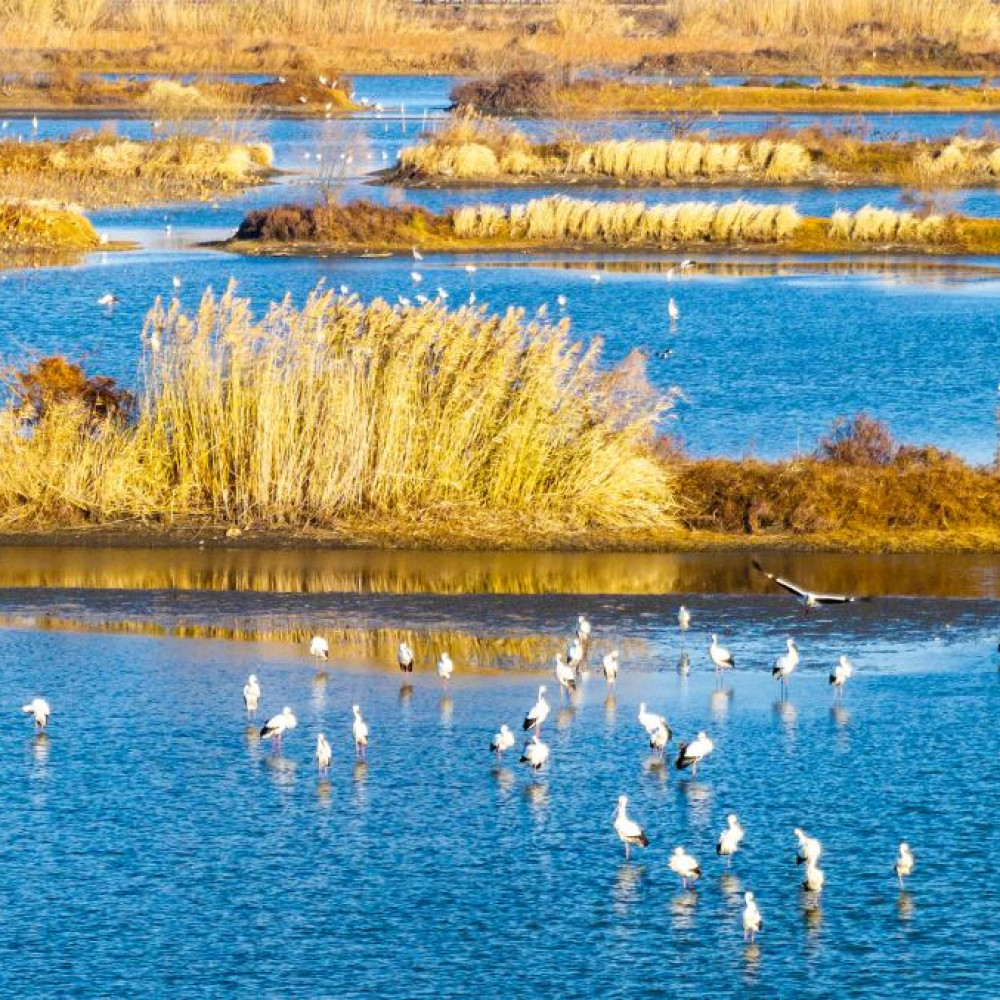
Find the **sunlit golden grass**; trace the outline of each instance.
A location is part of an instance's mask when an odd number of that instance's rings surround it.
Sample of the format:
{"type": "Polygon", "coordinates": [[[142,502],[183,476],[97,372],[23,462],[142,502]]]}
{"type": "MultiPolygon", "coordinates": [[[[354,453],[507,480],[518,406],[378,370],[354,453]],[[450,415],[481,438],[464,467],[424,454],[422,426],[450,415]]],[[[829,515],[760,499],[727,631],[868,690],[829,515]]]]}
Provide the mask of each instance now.
{"type": "Polygon", "coordinates": [[[568,140],[547,144],[533,144],[520,132],[500,129],[466,117],[422,144],[401,150],[396,177],[403,180],[440,179],[497,181],[506,178],[603,178],[647,182],[727,181],[752,180],[770,183],[785,183],[805,179],[811,174],[812,161],[806,149],[796,141],[763,139],[720,141],[696,139],[651,140],[608,140],[590,143],[568,140]]]}
{"type": "Polygon", "coordinates": [[[832,216],[830,222],[830,235],[835,239],[856,242],[898,242],[916,244],[945,242],[954,239],[954,231],[947,218],[937,214],[917,215],[912,212],[866,206],[853,212],[838,210],[832,216]]]}
{"type": "Polygon", "coordinates": [[[418,3],[401,0],[8,0],[0,6],[0,44],[7,51],[71,60],[83,68],[150,70],[170,73],[204,69],[282,72],[295,67],[311,67],[332,58],[354,72],[491,72],[516,60],[552,67],[630,67],[647,61],[673,72],[699,72],[708,66],[718,73],[839,69],[991,68],[1000,17],[990,0],[667,0],[641,4],[603,0],[561,0],[548,4],[418,3]]]}
{"type": "Polygon", "coordinates": [[[178,135],[158,140],[143,142],[104,136],[75,138],[68,141],[23,143],[12,140],[0,141],[0,185],[12,196],[72,201],[90,207],[208,197],[264,182],[271,173],[271,149],[267,146],[213,140],[191,135],[178,135]]]}
{"type": "Polygon", "coordinates": [[[423,524],[444,532],[449,522],[480,525],[484,534],[521,525],[543,530],[632,529],[670,524],[673,506],[669,474],[650,456],[650,442],[670,400],[649,387],[637,356],[610,371],[600,366],[600,343],[574,344],[566,324],[528,323],[517,310],[496,317],[468,309],[395,309],[380,300],[368,305],[318,289],[299,310],[286,300],[255,321],[247,301],[230,292],[218,299],[207,293],[196,315],[186,315],[177,303],[151,311],[144,331],[146,380],[135,421],[95,419],[76,405],[56,401],[29,427],[13,406],[0,413],[0,522],[9,526],[142,520],[184,524],[203,519],[240,525],[335,526],[344,520],[423,524]]]}
{"type": "Polygon", "coordinates": [[[505,239],[561,243],[573,241],[619,245],[633,243],[660,245],[676,243],[717,242],[778,242],[794,235],[800,220],[797,212],[789,205],[765,205],[742,201],[720,204],[708,202],[690,202],[648,205],[643,202],[592,201],[559,196],[530,201],[507,209],[491,205],[457,208],[452,216],[455,235],[462,239],[505,239]]]}
{"type": "Polygon", "coordinates": [[[32,250],[67,251],[93,248],[99,244],[99,238],[88,219],[74,206],[43,200],[0,199],[0,252],[32,250]]]}
{"type": "Polygon", "coordinates": [[[386,181],[406,184],[511,183],[625,182],[649,185],[720,184],[828,184],[933,186],[990,185],[1000,179],[1000,142],[958,136],[944,141],[867,142],[853,136],[812,129],[757,137],[714,140],[696,136],[666,140],[623,139],[586,142],[567,137],[551,142],[533,143],[524,133],[473,113],[458,114],[446,128],[401,151],[396,168],[385,176],[386,181]]]}

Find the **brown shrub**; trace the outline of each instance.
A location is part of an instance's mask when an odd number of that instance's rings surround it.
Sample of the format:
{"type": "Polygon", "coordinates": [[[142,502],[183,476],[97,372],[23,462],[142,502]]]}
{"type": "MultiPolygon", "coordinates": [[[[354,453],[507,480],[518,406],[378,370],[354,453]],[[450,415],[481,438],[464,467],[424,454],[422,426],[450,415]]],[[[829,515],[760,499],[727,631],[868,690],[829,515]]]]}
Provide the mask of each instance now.
{"type": "Polygon", "coordinates": [[[850,466],[886,466],[893,462],[898,450],[888,427],[883,423],[863,413],[859,413],[849,421],[841,418],[834,422],[830,434],[821,438],[818,445],[818,456],[827,461],[850,466]]]}
{"type": "Polygon", "coordinates": [[[494,79],[473,80],[455,87],[450,95],[454,108],[469,107],[481,113],[500,116],[540,114],[550,110],[554,103],[555,85],[551,76],[543,72],[531,70],[519,70],[506,73],[494,79]]]}
{"type": "Polygon", "coordinates": [[[105,376],[87,376],[81,366],[61,356],[51,356],[42,359],[23,370],[9,369],[3,376],[14,397],[15,411],[23,421],[34,424],[43,420],[48,410],[55,406],[70,404],[81,406],[92,422],[114,418],[128,418],[134,410],[135,399],[131,393],[117,384],[115,379],[105,376]]]}
{"type": "Polygon", "coordinates": [[[371,243],[379,241],[407,240],[445,225],[445,221],[420,208],[408,207],[387,207],[363,200],[342,205],[331,200],[312,207],[290,204],[252,212],[245,217],[235,235],[237,240],[290,241],[320,240],[341,243],[371,243]]]}

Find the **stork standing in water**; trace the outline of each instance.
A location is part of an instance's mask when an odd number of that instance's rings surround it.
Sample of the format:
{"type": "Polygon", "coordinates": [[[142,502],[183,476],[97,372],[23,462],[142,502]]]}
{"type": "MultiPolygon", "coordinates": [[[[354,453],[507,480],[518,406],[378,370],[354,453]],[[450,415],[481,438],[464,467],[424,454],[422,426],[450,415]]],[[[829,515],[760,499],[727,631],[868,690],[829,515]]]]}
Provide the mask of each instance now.
{"type": "Polygon", "coordinates": [[[709,649],[709,656],[713,663],[716,672],[735,668],[735,661],[732,655],[728,649],[720,645],[716,634],[712,634],[709,649]]]}
{"type": "Polygon", "coordinates": [[[41,732],[46,728],[51,713],[51,709],[48,702],[43,697],[35,697],[28,703],[22,706],[22,712],[32,715],[36,731],[41,732]]]}
{"type": "Polygon", "coordinates": [[[355,751],[356,757],[366,759],[369,736],[369,727],[363,718],[359,706],[356,704],[352,706],[353,719],[352,728],[352,733],[355,745],[355,751]]]}
{"type": "Polygon", "coordinates": [[[540,734],[544,722],[547,718],[550,712],[550,708],[549,704],[545,698],[546,688],[543,684],[538,690],[538,696],[536,702],[528,712],[525,717],[523,724],[524,731],[529,731],[534,730],[536,734],[540,734]]]}
{"type": "Polygon", "coordinates": [[[526,763],[536,771],[539,771],[547,761],[549,757],[549,747],[541,741],[537,732],[535,732],[530,740],[526,742],[520,760],[521,763],[526,763]]]}
{"type": "Polygon", "coordinates": [[[555,658],[555,674],[557,681],[560,686],[560,698],[564,690],[568,695],[577,689],[577,678],[575,670],[566,661],[561,654],[557,654],[555,658]]]}
{"type": "Polygon", "coordinates": [[[311,656],[315,657],[317,661],[317,666],[322,662],[328,660],[329,652],[329,645],[327,641],[324,637],[316,635],[312,637],[309,650],[311,656]]]}
{"type": "Polygon", "coordinates": [[[790,637],[786,640],[786,652],[777,658],[772,670],[772,677],[780,681],[782,692],[786,690],[788,680],[798,664],[800,657],[794,639],[790,637]]]}
{"type": "Polygon", "coordinates": [[[679,846],[674,849],[669,862],[669,868],[681,877],[683,889],[688,889],[701,875],[701,869],[696,859],[685,851],[683,847],[679,846]]]}
{"type": "Polygon", "coordinates": [[[678,611],[677,617],[678,625],[681,631],[686,631],[690,628],[691,615],[688,609],[683,605],[681,605],[678,611]]]}
{"type": "Polygon", "coordinates": [[[257,711],[261,694],[261,687],[255,674],[251,674],[248,678],[247,682],[243,690],[243,696],[248,720],[253,719],[257,711]]]}
{"type": "Polygon", "coordinates": [[[502,753],[513,747],[515,741],[514,736],[506,724],[502,724],[499,730],[494,736],[490,745],[490,749],[497,754],[498,760],[502,759],[502,753]]]}
{"type": "Polygon", "coordinates": [[[646,703],[641,701],[637,717],[640,724],[645,730],[648,736],[652,736],[655,731],[660,728],[666,728],[670,734],[670,728],[664,716],[647,710],[646,703]]]}
{"type": "Polygon", "coordinates": [[[795,863],[809,866],[817,864],[822,852],[822,846],[819,840],[808,836],[801,828],[795,828],[793,832],[798,842],[798,848],[795,863]]]}
{"type": "Polygon", "coordinates": [[[324,734],[320,733],[317,737],[315,756],[319,773],[324,774],[328,772],[332,757],[332,749],[324,734]]]}
{"type": "Polygon", "coordinates": [[[283,734],[297,727],[297,719],[289,707],[285,706],[280,713],[268,719],[260,731],[260,738],[270,738],[277,747],[281,747],[283,734]]]}
{"type": "Polygon", "coordinates": [[[581,644],[585,646],[591,638],[592,628],[591,624],[584,614],[578,615],[577,632],[577,637],[581,644]]]}
{"type": "Polygon", "coordinates": [[[755,569],[801,602],[803,606],[803,611],[807,612],[823,605],[829,605],[871,601],[872,597],[867,595],[859,596],[844,594],[830,594],[810,591],[786,579],[765,570],[757,560],[753,560],[752,564],[755,569]]]}
{"type": "Polygon", "coordinates": [[[649,735],[649,743],[650,749],[657,753],[660,759],[662,760],[666,747],[672,737],[672,733],[667,725],[664,723],[655,728],[649,735]]]}
{"type": "Polygon", "coordinates": [[[682,770],[691,766],[696,779],[698,763],[714,751],[714,745],[711,739],[703,732],[699,732],[694,740],[688,743],[680,745],[678,756],[675,763],[676,768],[682,770]]]}
{"type": "Polygon", "coordinates": [[[806,865],[802,884],[802,888],[807,891],[816,894],[821,893],[825,883],[825,874],[815,863],[810,863],[806,865]]]}
{"type": "Polygon", "coordinates": [[[579,638],[574,638],[570,645],[566,656],[568,664],[572,670],[579,673],[585,654],[584,646],[579,638]]]}
{"type": "Polygon", "coordinates": [[[630,846],[638,846],[644,848],[649,845],[649,841],[641,826],[626,814],[628,800],[626,795],[620,795],[614,816],[614,828],[625,849],[626,862],[630,857],[630,846]]]}
{"type": "Polygon", "coordinates": [[[894,871],[897,877],[900,889],[904,889],[904,878],[911,874],[915,863],[914,857],[909,846],[906,842],[901,842],[898,849],[898,854],[895,862],[894,871]]]}
{"type": "Polygon", "coordinates": [[[852,664],[847,656],[841,655],[837,664],[829,676],[829,683],[834,689],[836,694],[842,695],[847,681],[853,676],[854,669],[852,664]]]}
{"type": "Polygon", "coordinates": [[[603,657],[602,663],[605,680],[609,686],[613,686],[616,682],[619,671],[619,654],[618,650],[612,650],[603,657]]]}
{"type": "Polygon", "coordinates": [[[738,850],[744,835],[744,831],[740,825],[736,814],[728,814],[727,819],[727,827],[723,830],[718,839],[716,850],[717,855],[726,858],[727,866],[731,863],[731,858],[738,850]]]}
{"type": "Polygon", "coordinates": [[[755,934],[760,932],[762,928],[762,917],[752,892],[747,891],[744,895],[745,904],[742,917],[742,923],[744,935],[744,940],[753,943],[755,934]]]}
{"type": "Polygon", "coordinates": [[[446,651],[441,653],[437,665],[437,671],[444,684],[447,685],[454,671],[454,664],[449,655],[446,651]]]}
{"type": "Polygon", "coordinates": [[[414,653],[408,644],[405,640],[400,642],[397,652],[397,660],[400,671],[404,673],[412,673],[414,664],[414,653]]]}

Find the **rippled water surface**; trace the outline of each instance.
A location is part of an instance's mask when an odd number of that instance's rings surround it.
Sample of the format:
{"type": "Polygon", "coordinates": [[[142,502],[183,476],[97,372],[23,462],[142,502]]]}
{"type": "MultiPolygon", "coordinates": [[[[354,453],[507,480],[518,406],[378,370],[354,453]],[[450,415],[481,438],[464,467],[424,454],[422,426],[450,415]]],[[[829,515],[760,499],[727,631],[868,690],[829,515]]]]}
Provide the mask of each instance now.
{"type": "MultiPolygon", "coordinates": [[[[557,706],[545,728],[552,763],[536,778],[510,755],[498,767],[486,748],[500,721],[516,725],[536,696],[538,663],[502,671],[474,670],[460,656],[450,692],[428,670],[438,649],[433,631],[415,633],[420,667],[407,691],[391,664],[338,657],[317,672],[301,646],[7,628],[0,631],[0,687],[7,703],[0,771],[8,803],[0,840],[5,919],[0,941],[0,982],[14,994],[466,997],[472,994],[552,996],[890,996],[904,989],[940,995],[991,996],[1000,991],[1000,955],[992,928],[1000,899],[992,871],[1000,682],[995,665],[995,605],[901,600],[804,620],[781,598],[691,598],[696,628],[683,640],[671,623],[675,606],[585,601],[522,607],[500,597],[439,609],[469,633],[566,632],[578,606],[594,616],[597,651],[613,641],[626,652],[616,693],[591,673],[570,705],[557,706]],[[667,715],[679,738],[707,729],[718,747],[694,778],[650,757],[635,717],[641,699],[667,715]],[[250,670],[261,676],[264,714],[290,704],[300,721],[279,752],[264,745],[243,718],[239,692],[250,670]],[[798,824],[823,841],[826,890],[815,900],[799,890],[792,830],[798,824]],[[652,845],[627,864],[611,828],[611,808],[625,792],[652,845]],[[784,700],[766,671],[786,632],[800,636],[804,663],[784,700]],[[703,647],[711,626],[725,631],[740,668],[716,684],[703,647]],[[714,856],[714,842],[730,811],[737,811],[748,835],[730,870],[714,856]],[[705,872],[695,892],[684,892],[666,864],[678,843],[697,856],[705,872]],[[841,704],[830,695],[824,673],[839,651],[851,652],[859,670],[841,704]],[[39,691],[54,705],[50,732],[37,738],[16,707],[39,691]],[[765,928],[754,947],[740,939],[741,893],[756,892],[765,928]],[[350,704],[360,702],[373,731],[367,764],[353,761],[350,704]],[[901,893],[891,873],[896,844],[905,837],[917,855],[916,871],[901,893]],[[318,731],[329,735],[335,756],[329,777],[318,777],[310,755],[318,731]],[[683,678],[674,667],[686,647],[693,671],[683,678]]],[[[394,611],[404,627],[420,618],[418,603],[394,611]]]]}

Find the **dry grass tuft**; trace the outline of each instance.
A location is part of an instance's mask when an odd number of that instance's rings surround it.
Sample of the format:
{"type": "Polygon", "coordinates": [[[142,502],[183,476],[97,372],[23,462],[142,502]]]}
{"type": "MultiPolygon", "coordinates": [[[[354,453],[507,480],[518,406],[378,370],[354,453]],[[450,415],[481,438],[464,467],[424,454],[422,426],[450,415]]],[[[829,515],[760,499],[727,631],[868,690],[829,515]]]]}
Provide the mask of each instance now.
{"type": "Polygon", "coordinates": [[[0,203],[0,252],[27,250],[81,250],[96,247],[99,243],[99,239],[90,222],[77,207],[44,200],[2,199],[0,203]]]}
{"type": "Polygon", "coordinates": [[[912,212],[866,206],[853,212],[841,210],[834,212],[830,219],[829,236],[834,239],[855,242],[938,244],[954,241],[955,228],[946,217],[935,214],[919,215],[912,212]]]}
{"type": "Polygon", "coordinates": [[[0,524],[42,527],[76,521],[155,520],[182,524],[206,520],[274,526],[332,526],[344,519],[439,525],[477,523],[484,537],[525,526],[554,530],[656,528],[670,523],[674,509],[670,474],[652,457],[652,436],[670,401],[652,389],[636,356],[610,371],[600,367],[600,345],[573,343],[566,324],[526,323],[520,310],[493,317],[470,309],[395,309],[381,301],[365,304],[319,289],[298,310],[287,299],[256,321],[245,298],[206,295],[194,316],[183,313],[178,303],[152,309],[144,329],[146,380],[135,421],[93,421],[81,405],[56,402],[28,427],[13,405],[0,412],[0,524]]]}

